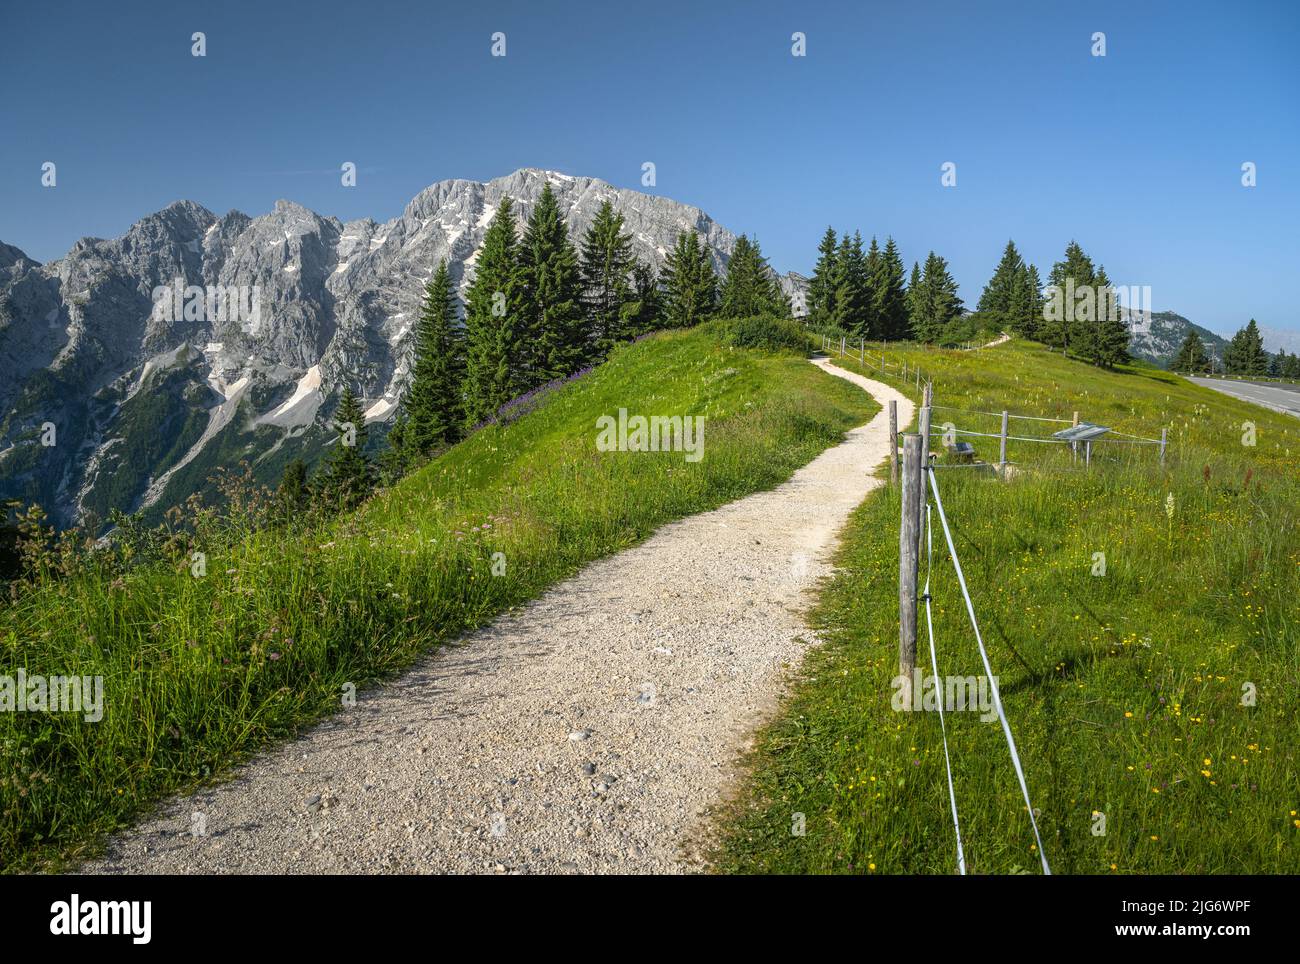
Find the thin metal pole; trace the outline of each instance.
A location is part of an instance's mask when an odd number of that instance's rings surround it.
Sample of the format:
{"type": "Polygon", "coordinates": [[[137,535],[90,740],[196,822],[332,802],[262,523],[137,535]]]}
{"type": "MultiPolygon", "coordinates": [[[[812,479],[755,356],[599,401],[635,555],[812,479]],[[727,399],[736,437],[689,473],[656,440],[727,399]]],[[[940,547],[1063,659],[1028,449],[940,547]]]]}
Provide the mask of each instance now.
{"type": "Polygon", "coordinates": [[[929,467],[929,454],[932,411],[929,405],[923,405],[918,416],[918,426],[921,443],[920,463],[921,467],[916,483],[918,490],[917,552],[919,561],[921,536],[923,529],[923,517],[925,512],[927,479],[925,474],[929,467]]]}
{"type": "Polygon", "coordinates": [[[899,641],[899,674],[902,684],[900,692],[904,706],[912,706],[912,683],[915,666],[917,634],[917,598],[920,488],[917,483],[922,480],[922,440],[918,434],[906,434],[903,438],[900,538],[899,603],[900,630],[899,641]]]}
{"type": "Polygon", "coordinates": [[[1009,412],[1003,409],[1001,424],[999,465],[999,471],[1000,477],[1005,478],[1006,460],[1006,449],[1008,432],[1009,412]]]}

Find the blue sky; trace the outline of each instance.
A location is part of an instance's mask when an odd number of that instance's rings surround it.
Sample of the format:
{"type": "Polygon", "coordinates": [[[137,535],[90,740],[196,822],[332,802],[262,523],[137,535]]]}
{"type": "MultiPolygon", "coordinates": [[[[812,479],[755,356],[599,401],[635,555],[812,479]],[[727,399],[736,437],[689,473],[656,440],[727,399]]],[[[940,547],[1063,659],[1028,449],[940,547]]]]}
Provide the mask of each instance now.
{"type": "Polygon", "coordinates": [[[639,189],[642,162],[657,164],[657,193],[700,206],[729,228],[757,235],[774,268],[809,272],[825,226],[895,237],[909,265],[932,248],[949,260],[968,303],[976,300],[1008,237],[1045,273],[1073,236],[1120,284],[1151,285],[1153,308],[1174,310],[1226,334],[1253,316],[1264,326],[1300,330],[1292,284],[1300,274],[1300,3],[990,2],[574,2],[462,3],[313,2],[204,4],[169,2],[8,5],[0,40],[0,238],[41,261],[61,257],[80,236],[117,237],[140,217],[180,198],[257,215],[284,197],[339,218],[395,216],[418,190],[445,177],[488,179],[525,166],[547,167],[639,189]],[[341,187],[338,169],[347,160],[361,169],[356,188],[341,187]],[[58,164],[56,189],[39,184],[44,161],[58,164]],[[507,57],[490,57],[492,32],[507,34],[507,57]],[[192,32],[206,32],[207,57],[190,56],[192,32]],[[940,164],[957,164],[957,186],[941,187],[940,164]],[[1241,186],[1241,164],[1257,164],[1257,187],[1241,186]],[[794,31],[807,35],[807,57],[790,56],[794,31]],[[1089,54],[1096,31],[1106,33],[1106,57],[1089,54]]]}

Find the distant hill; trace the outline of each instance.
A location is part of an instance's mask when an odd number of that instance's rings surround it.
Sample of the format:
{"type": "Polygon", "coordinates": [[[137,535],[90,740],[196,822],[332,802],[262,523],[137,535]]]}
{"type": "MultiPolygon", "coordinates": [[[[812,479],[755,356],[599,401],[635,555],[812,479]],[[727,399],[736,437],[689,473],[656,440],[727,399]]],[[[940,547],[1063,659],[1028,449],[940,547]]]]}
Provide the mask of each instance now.
{"type": "Polygon", "coordinates": [[[1131,331],[1130,352],[1134,357],[1147,360],[1163,368],[1168,368],[1189,331],[1195,331],[1200,337],[1209,353],[1217,360],[1221,360],[1228,340],[1174,312],[1151,312],[1148,320],[1143,320],[1134,313],[1127,313],[1131,331]]]}

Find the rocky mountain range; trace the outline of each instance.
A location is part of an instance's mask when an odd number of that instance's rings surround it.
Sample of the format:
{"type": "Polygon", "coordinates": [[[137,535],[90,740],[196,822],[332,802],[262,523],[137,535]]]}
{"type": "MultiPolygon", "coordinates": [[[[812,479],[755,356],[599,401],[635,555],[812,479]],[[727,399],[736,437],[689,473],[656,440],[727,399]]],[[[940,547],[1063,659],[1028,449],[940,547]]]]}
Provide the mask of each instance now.
{"type": "MultiPolygon", "coordinates": [[[[391,421],[409,377],[415,324],[425,283],[444,257],[463,293],[489,221],[504,197],[513,198],[521,224],[550,182],[575,241],[588,228],[605,198],[623,215],[637,256],[658,270],[680,231],[697,230],[723,273],[737,237],[695,207],[585,177],[527,168],[485,183],[459,179],[436,182],[414,198],[399,217],[381,224],[369,219],[341,222],[285,200],[258,218],[235,211],[219,216],[188,200],[143,218],[117,239],[83,238],[60,260],[40,265],[15,247],[0,243],[0,498],[40,503],[60,526],[86,518],[105,519],[112,508],[157,514],[205,487],[215,467],[248,460],[261,480],[274,483],[289,458],[317,459],[331,436],[326,422],[345,383],[365,400],[367,422],[391,421]]],[[[803,291],[805,280],[793,274],[780,277],[787,294],[803,291]]]]}
{"type": "Polygon", "coordinates": [[[1136,358],[1147,360],[1161,367],[1169,367],[1190,330],[1195,331],[1200,337],[1210,355],[1220,362],[1228,340],[1206,329],[1171,311],[1151,312],[1147,318],[1143,318],[1137,313],[1124,310],[1130,331],[1129,353],[1136,358]]]}

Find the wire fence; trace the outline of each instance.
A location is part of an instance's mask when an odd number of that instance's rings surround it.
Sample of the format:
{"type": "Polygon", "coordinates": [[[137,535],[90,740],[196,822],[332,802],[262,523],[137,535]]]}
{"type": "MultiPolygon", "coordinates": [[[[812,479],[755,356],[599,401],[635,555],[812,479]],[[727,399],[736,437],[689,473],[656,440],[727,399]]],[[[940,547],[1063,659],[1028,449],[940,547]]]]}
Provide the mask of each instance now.
{"type": "MultiPolygon", "coordinates": [[[[1001,698],[995,675],[980,631],[975,609],[954,542],[943,504],[937,477],[927,464],[920,468],[927,479],[957,579],[991,692],[993,704],[999,720],[1030,820],[1044,875],[1052,875],[1038,826],[1036,812],[1032,804],[1021,760],[1001,698]]],[[[940,679],[931,605],[932,532],[930,505],[927,499],[924,509],[927,568],[922,598],[925,604],[932,670],[936,683],[940,679]]],[[[961,835],[954,780],[943,709],[943,698],[937,701],[944,750],[949,796],[956,841],[958,868],[963,876],[966,872],[965,852],[961,835]]]]}
{"type": "MultiPolygon", "coordinates": [[[[1157,447],[1159,464],[1164,467],[1168,442],[1165,429],[1160,439],[1107,429],[1106,435],[1082,439],[1027,435],[1014,435],[1007,431],[984,432],[968,428],[958,428],[950,423],[940,432],[931,431],[929,436],[943,439],[947,447],[954,446],[956,436],[999,439],[998,468],[1014,464],[1005,458],[1007,442],[1069,446],[1072,462],[1083,451],[1085,464],[1091,465],[1094,446],[1136,445],[1157,447]]],[[[863,368],[883,377],[897,377],[905,384],[919,390],[925,385],[933,397],[934,381],[917,365],[908,366],[906,359],[890,365],[885,353],[874,348],[868,351],[865,340],[860,339],[856,348],[842,335],[838,341],[825,333],[822,337],[822,350],[834,351],[842,358],[856,358],[863,368]]],[[[1072,419],[1014,413],[966,409],[955,406],[935,405],[931,396],[931,412],[943,411],[977,418],[981,417],[1062,425],[1076,427],[1080,425],[1078,414],[1072,419]]]]}

